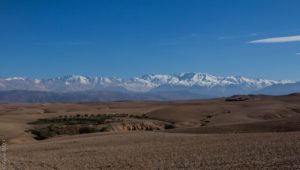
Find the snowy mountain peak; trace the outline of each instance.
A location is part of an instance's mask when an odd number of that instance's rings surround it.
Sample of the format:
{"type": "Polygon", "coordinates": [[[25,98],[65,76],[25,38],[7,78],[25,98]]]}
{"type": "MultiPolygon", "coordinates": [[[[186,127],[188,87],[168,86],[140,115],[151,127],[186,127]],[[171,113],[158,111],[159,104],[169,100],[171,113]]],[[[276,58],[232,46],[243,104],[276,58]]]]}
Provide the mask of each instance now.
{"type": "Polygon", "coordinates": [[[19,80],[23,81],[27,79],[23,77],[8,77],[10,78],[5,78],[5,80],[10,81],[19,80]]]}
{"type": "Polygon", "coordinates": [[[73,75],[71,76],[66,79],[66,83],[71,84],[73,82],[83,84],[89,84],[90,82],[89,83],[89,78],[83,76],[77,75],[73,75]]]}

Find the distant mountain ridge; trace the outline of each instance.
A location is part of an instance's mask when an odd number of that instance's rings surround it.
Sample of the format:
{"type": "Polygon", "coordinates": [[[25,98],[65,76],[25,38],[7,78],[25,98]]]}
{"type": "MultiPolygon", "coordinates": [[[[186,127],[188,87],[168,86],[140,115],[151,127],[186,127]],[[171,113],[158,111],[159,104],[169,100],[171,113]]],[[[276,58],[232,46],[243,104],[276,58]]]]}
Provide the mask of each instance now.
{"type": "Polygon", "coordinates": [[[207,88],[233,86],[241,86],[258,89],[277,84],[283,84],[292,83],[292,81],[286,80],[277,81],[273,80],[269,80],[252,78],[248,78],[240,76],[231,76],[225,77],[215,76],[205,73],[182,73],[178,74],[150,74],[138,77],[135,77],[127,79],[115,77],[107,78],[109,77],[90,77],[77,75],[73,75],[48,79],[34,79],[19,77],[0,78],[0,90],[32,90],[41,91],[66,92],[92,90],[103,90],[116,89],[137,92],[146,92],[162,86],[183,87],[205,87],[207,88]]]}
{"type": "Polygon", "coordinates": [[[197,99],[229,96],[239,94],[268,94],[277,95],[299,92],[300,88],[300,84],[289,80],[268,80],[256,78],[249,78],[241,76],[226,76],[228,77],[215,76],[205,73],[181,73],[177,74],[150,74],[138,77],[133,77],[128,79],[116,77],[91,77],[76,75],[72,75],[47,79],[33,79],[21,77],[16,77],[0,78],[0,102],[12,102],[16,101],[23,102],[73,102],[96,101],[127,100],[166,100],[189,99],[197,99]]]}
{"type": "Polygon", "coordinates": [[[276,85],[269,86],[258,91],[257,93],[259,93],[269,95],[282,95],[294,93],[299,93],[300,91],[300,82],[295,82],[297,83],[280,84],[276,84],[276,85]]]}

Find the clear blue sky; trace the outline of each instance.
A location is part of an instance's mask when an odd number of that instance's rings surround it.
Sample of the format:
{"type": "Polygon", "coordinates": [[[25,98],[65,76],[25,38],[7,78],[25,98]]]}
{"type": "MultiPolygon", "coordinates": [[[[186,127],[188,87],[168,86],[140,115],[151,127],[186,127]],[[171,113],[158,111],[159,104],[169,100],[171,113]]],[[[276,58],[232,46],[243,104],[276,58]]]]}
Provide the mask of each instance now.
{"type": "Polygon", "coordinates": [[[283,79],[300,80],[300,53],[300,42],[299,38],[300,32],[300,0],[177,0],[90,0],[86,1],[68,0],[0,0],[0,76],[22,76],[40,78],[46,78],[71,74],[78,74],[90,76],[114,76],[129,77],[152,73],[206,72],[217,75],[239,75],[272,79],[283,79]],[[275,37],[285,37],[282,43],[282,38],[268,40],[275,37]]]}

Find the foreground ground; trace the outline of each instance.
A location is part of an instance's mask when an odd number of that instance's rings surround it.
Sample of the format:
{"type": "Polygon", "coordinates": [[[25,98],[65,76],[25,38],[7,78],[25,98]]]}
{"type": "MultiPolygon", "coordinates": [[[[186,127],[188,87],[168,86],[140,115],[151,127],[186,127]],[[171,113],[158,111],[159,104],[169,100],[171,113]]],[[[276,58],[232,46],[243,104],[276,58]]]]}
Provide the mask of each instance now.
{"type": "Polygon", "coordinates": [[[300,169],[300,132],[286,133],[234,134],[220,135],[208,135],[176,134],[152,132],[130,132],[132,133],[104,134],[94,134],[84,135],[80,137],[68,137],[46,140],[40,143],[15,145],[11,146],[8,153],[10,169],[26,169],[30,170],[51,169],[76,169],[80,170],[89,169],[171,169],[300,169]]]}
{"type": "Polygon", "coordinates": [[[292,94],[292,95],[275,97],[269,96],[236,96],[232,98],[223,99],[165,102],[119,102],[66,104],[58,103],[28,104],[0,104],[0,135],[8,145],[6,156],[8,160],[6,169],[26,169],[30,170],[39,169],[141,169],[300,169],[300,94],[292,94]],[[27,129],[40,128],[35,126],[42,126],[42,130],[49,129],[55,134],[43,140],[39,140],[27,129]],[[91,129],[104,127],[107,131],[94,133],[76,135],[77,129],[91,129]],[[106,115],[114,115],[113,118],[101,119],[106,115]],[[40,124],[42,118],[46,124],[40,124]],[[30,123],[35,121],[39,122],[34,124],[30,123]],[[76,122],[83,123],[78,126],[76,122]]]}

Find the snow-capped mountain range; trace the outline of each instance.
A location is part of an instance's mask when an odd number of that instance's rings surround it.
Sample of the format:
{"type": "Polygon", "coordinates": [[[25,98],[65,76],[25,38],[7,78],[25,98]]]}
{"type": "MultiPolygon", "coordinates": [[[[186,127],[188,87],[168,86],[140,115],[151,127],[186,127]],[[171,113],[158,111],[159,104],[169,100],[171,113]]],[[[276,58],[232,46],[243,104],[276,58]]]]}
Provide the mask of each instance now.
{"type": "Polygon", "coordinates": [[[0,78],[0,90],[32,90],[41,91],[64,92],[95,90],[120,90],[122,89],[134,92],[147,92],[163,86],[166,87],[184,87],[188,88],[193,87],[203,87],[208,88],[221,87],[240,86],[257,90],[273,85],[282,84],[293,83],[293,81],[287,80],[282,80],[278,81],[244,77],[240,76],[231,76],[225,77],[215,76],[205,73],[182,73],[178,74],[172,74],[168,75],[164,74],[150,74],[139,77],[135,77],[127,79],[114,77],[90,77],[75,75],[61,77],[57,77],[52,79],[33,79],[21,77],[16,77],[0,78]]]}
{"type": "Polygon", "coordinates": [[[114,77],[89,77],[77,75],[73,75],[48,79],[33,79],[21,77],[16,77],[0,78],[0,90],[31,90],[40,91],[63,92],[94,90],[125,90],[135,92],[148,92],[160,87],[187,87],[185,88],[196,87],[210,88],[219,87],[225,87],[240,86],[244,88],[249,88],[254,90],[258,90],[272,85],[281,84],[293,83],[293,81],[287,80],[281,80],[279,81],[254,78],[250,78],[239,76],[229,76],[227,77],[215,76],[205,73],[182,73],[178,74],[150,74],[139,77],[135,77],[127,79],[114,77]]]}
{"type": "Polygon", "coordinates": [[[281,80],[279,81],[254,78],[248,78],[240,76],[229,76],[227,77],[215,76],[205,73],[181,73],[177,74],[172,74],[168,75],[164,74],[150,74],[138,77],[128,78],[129,79],[113,77],[110,78],[106,77],[90,77],[75,75],[60,77],[49,79],[33,79],[21,77],[16,77],[0,78],[0,91],[15,90],[47,91],[50,92],[74,92],[92,90],[120,91],[139,92],[147,92],[159,90],[169,91],[171,90],[194,89],[193,91],[198,88],[203,89],[207,89],[222,88],[224,92],[228,88],[234,88],[244,89],[246,93],[262,89],[269,86],[283,84],[294,83],[293,81],[287,80],[281,80]]]}
{"type": "Polygon", "coordinates": [[[300,92],[300,83],[287,80],[282,80],[278,81],[244,77],[240,76],[230,76],[226,77],[216,76],[204,73],[181,73],[179,74],[150,74],[138,77],[129,78],[107,77],[90,77],[75,75],[60,77],[49,79],[33,79],[21,77],[16,77],[0,78],[0,103],[14,103],[19,102],[23,103],[42,102],[87,102],[104,101],[127,100],[172,100],[195,99],[199,99],[221,97],[243,94],[264,94],[279,95],[300,92]]]}

